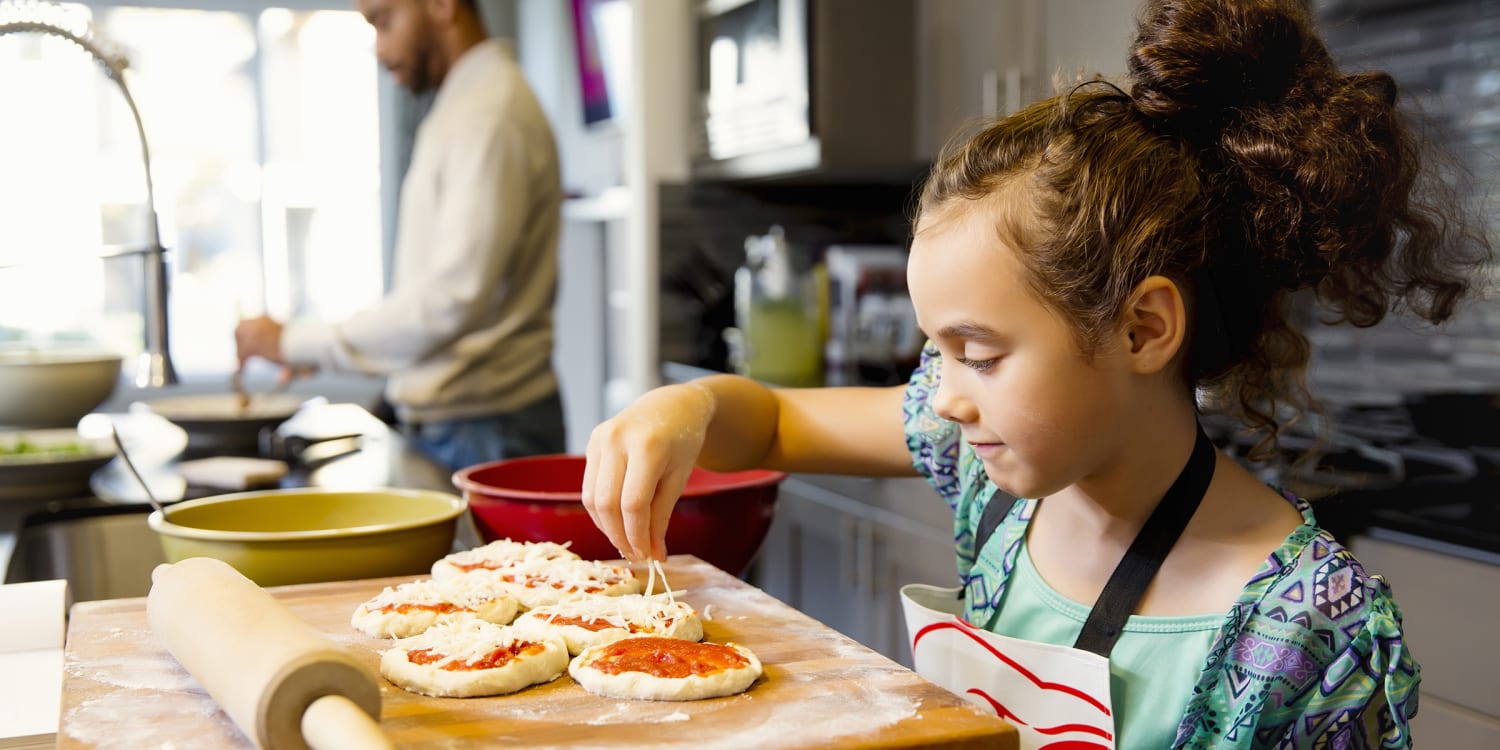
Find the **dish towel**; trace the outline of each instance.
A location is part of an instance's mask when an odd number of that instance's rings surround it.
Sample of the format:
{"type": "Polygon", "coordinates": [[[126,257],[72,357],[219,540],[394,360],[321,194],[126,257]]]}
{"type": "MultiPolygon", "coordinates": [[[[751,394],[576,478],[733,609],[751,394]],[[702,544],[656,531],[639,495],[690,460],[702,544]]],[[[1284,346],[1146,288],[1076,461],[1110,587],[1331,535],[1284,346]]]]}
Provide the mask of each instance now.
{"type": "Polygon", "coordinates": [[[286,462],[274,459],[228,456],[217,456],[181,462],[178,466],[181,476],[189,485],[228,490],[242,490],[274,484],[287,475],[289,468],[286,462]]]}

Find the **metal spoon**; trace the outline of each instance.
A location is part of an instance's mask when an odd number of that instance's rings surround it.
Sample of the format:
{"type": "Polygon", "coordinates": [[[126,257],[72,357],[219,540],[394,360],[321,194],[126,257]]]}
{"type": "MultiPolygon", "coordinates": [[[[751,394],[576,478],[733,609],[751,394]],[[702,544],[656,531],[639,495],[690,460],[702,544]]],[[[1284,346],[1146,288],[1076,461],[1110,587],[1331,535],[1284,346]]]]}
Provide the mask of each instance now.
{"type": "Polygon", "coordinates": [[[119,456],[130,473],[142,488],[151,506],[166,520],[167,513],[164,507],[153,494],[149,486],[130,459],[118,432],[113,422],[110,422],[111,435],[119,456]]]}

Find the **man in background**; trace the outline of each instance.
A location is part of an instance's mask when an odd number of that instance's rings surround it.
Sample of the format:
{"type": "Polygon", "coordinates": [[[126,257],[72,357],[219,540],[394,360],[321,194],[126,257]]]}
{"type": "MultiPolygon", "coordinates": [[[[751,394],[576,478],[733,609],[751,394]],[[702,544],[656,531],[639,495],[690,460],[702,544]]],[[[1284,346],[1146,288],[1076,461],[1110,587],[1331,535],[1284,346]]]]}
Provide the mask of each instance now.
{"type": "Polygon", "coordinates": [[[401,191],[392,290],[379,304],[338,323],[280,322],[265,316],[240,322],[235,333],[239,362],[259,356],[293,371],[313,369],[387,376],[385,394],[410,441],[451,470],[495,459],[565,451],[562,407],[551,362],[561,198],[559,163],[551,127],[515,61],[500,41],[489,38],[474,0],[357,0],[358,8],[376,32],[376,55],[401,85],[417,94],[436,89],[432,108],[419,127],[401,191]]]}

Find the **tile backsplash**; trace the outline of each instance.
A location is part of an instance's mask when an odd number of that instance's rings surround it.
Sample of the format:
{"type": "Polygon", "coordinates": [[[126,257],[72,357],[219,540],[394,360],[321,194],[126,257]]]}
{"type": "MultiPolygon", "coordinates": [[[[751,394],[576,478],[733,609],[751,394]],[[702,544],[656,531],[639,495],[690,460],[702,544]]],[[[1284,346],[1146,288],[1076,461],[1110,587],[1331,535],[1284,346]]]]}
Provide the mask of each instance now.
{"type": "MultiPolygon", "coordinates": [[[[1427,122],[1427,138],[1471,171],[1466,192],[1476,216],[1487,217],[1492,237],[1500,237],[1500,218],[1492,199],[1500,185],[1500,20],[1500,3],[1493,0],[1327,0],[1314,4],[1324,36],[1337,61],[1346,70],[1386,70],[1396,79],[1404,102],[1427,122]]],[[[1437,330],[1414,318],[1397,315],[1370,329],[1312,324],[1306,328],[1315,350],[1310,375],[1315,391],[1352,391],[1376,394],[1453,389],[1492,389],[1500,386],[1500,302],[1495,281],[1500,275],[1493,269],[1476,283],[1480,294],[1463,305],[1453,319],[1437,330]]]]}

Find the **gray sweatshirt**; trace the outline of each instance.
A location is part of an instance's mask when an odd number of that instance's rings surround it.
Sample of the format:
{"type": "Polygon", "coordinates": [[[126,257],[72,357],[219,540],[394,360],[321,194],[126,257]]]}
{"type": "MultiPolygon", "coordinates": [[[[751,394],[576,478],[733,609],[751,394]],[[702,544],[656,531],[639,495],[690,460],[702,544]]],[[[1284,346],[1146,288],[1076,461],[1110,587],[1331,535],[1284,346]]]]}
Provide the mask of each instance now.
{"type": "Polygon", "coordinates": [[[557,391],[557,381],[551,365],[561,197],[558,157],[550,126],[519,68],[501,42],[491,39],[464,53],[449,71],[417,133],[410,166],[402,186],[392,291],[378,304],[336,324],[296,321],[284,331],[282,347],[289,365],[387,376],[386,395],[404,421],[418,422],[498,414],[517,409],[557,391]]]}

